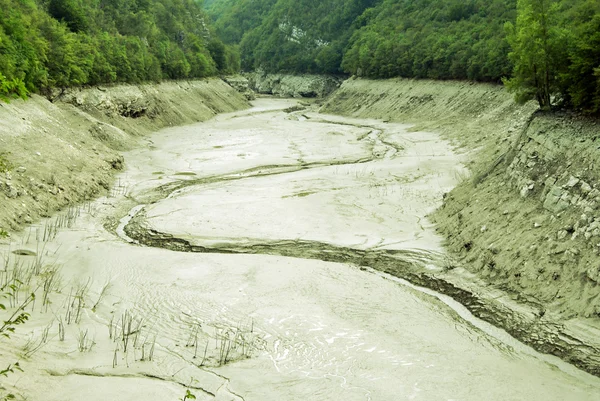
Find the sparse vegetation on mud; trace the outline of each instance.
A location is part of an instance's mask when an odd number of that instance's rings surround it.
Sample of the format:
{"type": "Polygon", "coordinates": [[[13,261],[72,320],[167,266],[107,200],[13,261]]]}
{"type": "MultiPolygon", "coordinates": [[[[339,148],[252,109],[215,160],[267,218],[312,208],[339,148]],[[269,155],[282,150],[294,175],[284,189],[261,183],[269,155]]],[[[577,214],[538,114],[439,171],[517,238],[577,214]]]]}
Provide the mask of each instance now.
{"type": "Polygon", "coordinates": [[[1,153],[0,154],[0,173],[5,173],[10,170],[12,169],[12,165],[7,159],[5,154],[1,153]]]}

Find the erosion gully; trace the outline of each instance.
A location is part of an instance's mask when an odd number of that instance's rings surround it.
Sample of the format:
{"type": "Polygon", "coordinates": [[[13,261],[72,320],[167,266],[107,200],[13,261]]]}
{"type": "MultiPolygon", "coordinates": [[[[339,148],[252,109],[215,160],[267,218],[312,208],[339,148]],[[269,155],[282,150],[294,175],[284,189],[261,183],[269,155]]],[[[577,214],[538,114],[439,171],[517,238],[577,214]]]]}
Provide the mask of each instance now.
{"type": "Polygon", "coordinates": [[[48,302],[37,301],[31,308],[31,321],[17,330],[10,344],[2,343],[2,361],[20,360],[25,374],[11,374],[3,384],[30,400],[178,400],[189,390],[202,400],[599,400],[600,380],[557,359],[534,351],[498,329],[472,316],[462,305],[450,298],[400,279],[420,270],[441,271],[449,264],[438,237],[426,217],[465,173],[461,155],[435,133],[411,131],[408,125],[327,116],[298,106],[293,100],[260,99],[247,111],[223,115],[204,123],[162,130],[148,138],[147,146],[126,154],[127,167],[108,197],[81,206],[31,228],[2,247],[6,271],[49,289],[48,302]],[[40,270],[27,276],[27,268],[40,270]]]}

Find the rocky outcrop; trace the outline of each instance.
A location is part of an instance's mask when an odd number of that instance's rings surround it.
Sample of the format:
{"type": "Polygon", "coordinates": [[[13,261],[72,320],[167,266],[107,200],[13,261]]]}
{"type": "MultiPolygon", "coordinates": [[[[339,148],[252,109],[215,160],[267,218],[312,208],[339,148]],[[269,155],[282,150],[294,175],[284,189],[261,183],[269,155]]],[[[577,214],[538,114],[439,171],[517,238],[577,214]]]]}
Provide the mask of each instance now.
{"type": "MultiPolygon", "coordinates": [[[[518,145],[518,151],[508,166],[506,172],[512,187],[519,191],[520,197],[537,201],[543,210],[541,213],[546,222],[546,241],[540,245],[546,253],[556,255],[545,263],[545,267],[557,271],[562,270],[568,265],[569,272],[563,272],[581,280],[582,286],[575,294],[564,293],[563,296],[577,298],[578,294],[594,295],[592,299],[600,300],[600,266],[597,262],[597,258],[600,253],[600,148],[598,144],[598,134],[600,126],[597,121],[582,119],[572,115],[549,115],[539,114],[535,119],[527,131],[524,139],[518,145]],[[562,260],[561,253],[569,255],[568,260],[562,260]]],[[[587,316],[600,316],[600,302],[591,302],[580,310],[574,310],[587,316]]],[[[563,282],[558,276],[555,281],[563,282]]]]}
{"type": "Polygon", "coordinates": [[[228,76],[223,78],[223,80],[244,96],[248,100],[254,100],[256,97],[254,91],[250,88],[249,81],[246,77],[239,75],[234,76],[228,76]]]}
{"type": "Polygon", "coordinates": [[[272,74],[259,71],[252,73],[246,74],[251,89],[260,94],[267,94],[282,97],[307,98],[322,98],[327,96],[339,87],[344,79],[331,76],[305,74],[301,75],[272,74]]]}

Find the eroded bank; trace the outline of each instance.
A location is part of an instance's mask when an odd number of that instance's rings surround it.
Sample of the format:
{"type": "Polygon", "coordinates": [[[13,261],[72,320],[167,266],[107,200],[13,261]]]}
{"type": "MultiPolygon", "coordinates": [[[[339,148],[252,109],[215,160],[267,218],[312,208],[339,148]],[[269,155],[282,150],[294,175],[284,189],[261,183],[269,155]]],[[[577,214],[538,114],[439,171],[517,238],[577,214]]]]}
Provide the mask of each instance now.
{"type": "MultiPolygon", "coordinates": [[[[423,270],[442,275],[445,265],[440,238],[424,216],[439,206],[443,196],[463,174],[463,156],[435,133],[414,131],[404,124],[326,116],[285,100],[261,100],[253,110],[222,115],[206,123],[164,130],[149,137],[146,146],[126,153],[127,167],[110,196],[75,210],[55,223],[58,230],[46,237],[45,225],[33,226],[3,251],[12,269],[41,260],[41,274],[32,273],[31,283],[48,283],[50,302],[35,303],[31,324],[18,329],[12,348],[2,346],[3,355],[21,356],[28,381],[12,374],[5,383],[31,399],[63,400],[120,398],[179,399],[187,386],[200,400],[305,400],[317,396],[332,400],[431,399],[594,399],[600,387],[597,378],[561,366],[492,335],[436,297],[364,267],[394,268],[421,278],[423,270]]],[[[26,279],[28,269],[16,269],[26,279]]]]}
{"type": "Polygon", "coordinates": [[[229,112],[249,107],[246,98],[218,78],[199,81],[186,81],[141,85],[126,85],[57,91],[50,100],[34,94],[28,101],[14,100],[9,104],[0,103],[0,196],[2,200],[0,211],[0,230],[8,232],[20,229],[42,217],[49,217],[62,208],[93,198],[112,187],[115,174],[123,169],[122,151],[138,146],[144,135],[166,126],[178,125],[207,120],[218,113],[229,112]]]}
{"type": "Polygon", "coordinates": [[[325,104],[324,110],[350,116],[377,117],[393,121],[414,122],[419,129],[434,129],[460,147],[470,152],[470,174],[463,177],[460,184],[445,197],[444,205],[430,216],[446,239],[446,244],[460,263],[450,263],[443,275],[423,275],[417,282],[453,296],[482,318],[507,329],[510,333],[544,352],[555,354],[595,374],[600,373],[600,318],[600,290],[597,261],[599,249],[598,212],[598,122],[573,115],[546,115],[535,112],[535,105],[517,106],[501,86],[453,82],[398,80],[379,81],[349,80],[325,104]]]}

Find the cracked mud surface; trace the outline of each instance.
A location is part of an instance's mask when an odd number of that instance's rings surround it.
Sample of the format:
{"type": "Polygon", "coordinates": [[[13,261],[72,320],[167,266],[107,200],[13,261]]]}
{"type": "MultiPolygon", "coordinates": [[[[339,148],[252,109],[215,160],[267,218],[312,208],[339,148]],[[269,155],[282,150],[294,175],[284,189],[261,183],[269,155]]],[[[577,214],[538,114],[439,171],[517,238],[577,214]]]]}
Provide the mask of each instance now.
{"type": "MultiPolygon", "coordinates": [[[[260,99],[249,112],[220,116],[206,123],[170,129],[151,136],[148,148],[126,154],[128,170],[118,181],[126,195],[99,201],[98,212],[84,214],[73,229],[61,231],[47,249],[61,261],[65,294],[71,283],[92,279],[88,304],[94,304],[105,282],[112,283],[107,295],[93,311],[86,307],[80,327],[67,326],[66,341],[51,340],[24,365],[32,379],[16,383],[30,399],[62,400],[164,400],[181,398],[187,386],[200,399],[213,400],[597,400],[600,380],[553,359],[545,357],[486,326],[446,298],[414,287],[377,271],[388,272],[418,282],[423,271],[442,276],[445,260],[440,241],[425,216],[440,204],[443,194],[453,187],[461,173],[461,157],[434,133],[408,132],[404,125],[320,115],[309,110],[286,113],[293,101],[260,99]],[[139,345],[126,352],[109,337],[110,329],[126,311],[141,321],[139,345]],[[77,339],[83,328],[94,334],[95,347],[89,352],[77,353],[77,339]],[[113,214],[122,219],[114,234],[103,229],[103,217],[113,214]],[[226,339],[235,342],[227,363],[219,362],[226,339]],[[148,343],[155,346],[152,360],[148,360],[148,343]],[[101,388],[112,389],[104,397],[101,388]]],[[[55,301],[56,313],[61,313],[61,302],[55,301]]],[[[34,332],[39,334],[45,324],[41,322],[34,332]]]]}

